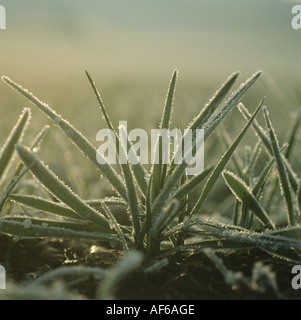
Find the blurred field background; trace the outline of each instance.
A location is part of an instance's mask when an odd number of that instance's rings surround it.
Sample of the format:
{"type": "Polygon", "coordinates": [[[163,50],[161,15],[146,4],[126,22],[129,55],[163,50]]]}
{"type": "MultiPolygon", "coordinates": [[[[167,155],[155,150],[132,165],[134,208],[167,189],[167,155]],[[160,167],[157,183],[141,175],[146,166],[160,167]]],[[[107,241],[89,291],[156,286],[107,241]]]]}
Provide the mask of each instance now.
{"type": "MultiPolygon", "coordinates": [[[[291,8],[296,2],[272,0],[135,0],[39,1],[35,0],[21,1],[0,1],[7,11],[7,30],[0,30],[0,65],[1,75],[6,75],[21,84],[51,106],[79,129],[97,146],[95,138],[97,132],[104,124],[95,98],[84,72],[88,70],[96,82],[104,103],[116,127],[119,120],[128,120],[128,128],[142,128],[149,130],[156,127],[159,123],[171,74],[175,68],[179,70],[173,123],[183,129],[232,72],[240,70],[241,74],[236,87],[257,70],[262,70],[264,74],[243,100],[252,111],[264,95],[270,111],[272,120],[281,140],[288,131],[292,117],[301,105],[301,30],[293,30],[291,26],[291,8]]],[[[102,195],[99,179],[71,144],[67,144],[65,139],[58,129],[52,127],[40,152],[41,158],[68,180],[68,168],[79,168],[78,172],[71,170],[78,184],[90,183],[88,188],[80,188],[86,197],[102,195]]],[[[28,102],[1,82],[0,87],[0,145],[4,143],[7,134],[24,106],[31,106],[28,102]]],[[[224,147],[216,142],[216,137],[209,140],[205,147],[205,165],[217,162],[224,147]]],[[[25,141],[29,141],[49,120],[32,106],[33,116],[25,141]]],[[[235,110],[225,121],[224,127],[232,138],[244,124],[242,116],[235,110]]],[[[299,165],[298,156],[295,161],[299,165]]]]}

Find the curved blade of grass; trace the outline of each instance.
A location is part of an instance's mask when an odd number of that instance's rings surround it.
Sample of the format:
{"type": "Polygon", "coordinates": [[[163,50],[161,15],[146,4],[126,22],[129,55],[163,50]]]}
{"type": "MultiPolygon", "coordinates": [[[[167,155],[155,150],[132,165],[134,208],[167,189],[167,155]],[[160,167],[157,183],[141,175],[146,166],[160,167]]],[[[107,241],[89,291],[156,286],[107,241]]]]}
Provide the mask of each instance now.
{"type": "Polygon", "coordinates": [[[264,106],[263,110],[266,123],[270,137],[271,146],[277,167],[279,178],[280,185],[284,196],[287,208],[288,218],[288,223],[292,225],[296,224],[295,220],[294,211],[290,186],[285,164],[282,159],[282,154],[279,148],[278,141],[274,129],[272,125],[266,108],[264,106]]]}
{"type": "Polygon", "coordinates": [[[287,238],[293,238],[291,239],[301,240],[301,227],[299,226],[295,226],[291,227],[288,227],[280,229],[270,231],[266,232],[266,233],[277,236],[283,236],[287,238]]]}
{"type": "Polygon", "coordinates": [[[12,130],[3,147],[0,152],[0,180],[10,163],[10,161],[13,155],[15,150],[15,146],[22,138],[27,125],[29,122],[31,114],[31,112],[29,108],[24,108],[16,124],[12,130]]]}
{"type": "MultiPolygon", "coordinates": [[[[187,215],[188,211],[189,192],[190,192],[199,184],[195,183],[197,184],[191,184],[182,195],[180,194],[181,198],[173,197],[179,201],[180,201],[179,208],[177,223],[182,223],[187,215]]],[[[177,239],[173,236],[169,239],[173,242],[174,246],[183,244],[185,240],[186,239],[181,236],[177,237],[177,239]]],[[[182,177],[181,182],[179,186],[179,188],[176,192],[176,193],[183,187],[189,183],[188,177],[185,173],[182,177]]],[[[191,180],[195,178],[195,180],[198,176],[194,176],[191,180]]],[[[201,182],[199,179],[199,183],[201,182]]],[[[170,227],[167,228],[170,229],[170,227]]]]}
{"type": "MultiPolygon", "coordinates": [[[[229,92],[236,80],[239,74],[240,73],[236,72],[229,76],[228,78],[205,106],[201,111],[189,125],[187,129],[190,129],[194,131],[197,129],[202,127],[202,126],[210,117],[216,110],[220,104],[225,98],[229,92]]],[[[170,165],[168,169],[168,174],[169,176],[174,169],[175,167],[174,160],[174,156],[171,161],[170,165]]],[[[182,143],[183,145],[184,140],[183,138],[182,143]]]]}
{"type": "Polygon", "coordinates": [[[204,127],[205,131],[205,135],[204,139],[206,139],[215,129],[218,125],[233,108],[233,107],[237,106],[239,102],[242,97],[253,85],[259,77],[261,75],[261,71],[257,72],[252,76],[244,83],[240,85],[239,89],[235,91],[225,103],[223,107],[220,111],[216,113],[205,123],[204,127]]]}
{"type": "MultiPolygon", "coordinates": [[[[264,145],[269,153],[272,154],[272,151],[269,138],[268,135],[264,129],[258,124],[257,120],[254,120],[252,124],[252,126],[257,135],[260,137],[264,145]]],[[[249,120],[251,116],[251,115],[248,110],[244,105],[243,103],[239,103],[238,108],[246,120],[249,120]]]]}
{"type": "Polygon", "coordinates": [[[8,197],[12,200],[22,204],[29,207],[34,208],[38,210],[48,212],[57,215],[69,218],[79,219],[80,220],[85,220],[73,210],[59,203],[44,199],[39,197],[27,195],[12,194],[8,197]]]}
{"type": "MultiPolygon", "coordinates": [[[[212,173],[209,178],[203,190],[200,198],[190,213],[190,217],[195,214],[197,214],[201,207],[203,203],[206,199],[215,182],[226,165],[231,156],[235,150],[240,141],[248,129],[253,120],[256,116],[259,110],[262,105],[263,101],[262,101],[257,108],[254,113],[252,117],[232,144],[228,149],[212,173]]],[[[185,171],[187,164],[184,162],[175,167],[175,169],[171,175],[167,178],[165,184],[157,197],[154,202],[152,208],[152,214],[154,218],[161,211],[165,204],[170,194],[180,180],[185,171]]]]}
{"type": "MultiPolygon", "coordinates": [[[[110,129],[115,133],[116,139],[116,148],[118,154],[119,148],[119,137],[111,122],[100,95],[100,94],[95,84],[95,83],[90,75],[87,71],[85,71],[88,79],[97,99],[105,121],[109,129],[110,129]]],[[[140,188],[144,195],[146,194],[147,185],[146,182],[145,177],[147,174],[146,170],[140,162],[136,163],[138,164],[132,166],[133,171],[135,176],[135,178],[140,188]]],[[[128,143],[130,144],[129,140],[128,143]]]]}
{"type": "Polygon", "coordinates": [[[219,90],[218,90],[199,114],[192,122],[188,127],[188,129],[190,129],[194,130],[201,127],[210,117],[216,110],[220,104],[225,98],[226,97],[233,86],[240,72],[236,72],[229,76],[227,80],[223,83],[219,90]]]}
{"type": "Polygon", "coordinates": [[[139,186],[141,191],[144,196],[146,195],[147,185],[148,174],[146,170],[143,165],[139,162],[136,164],[131,165],[131,167],[135,177],[135,179],[139,186]]]}
{"type": "Polygon", "coordinates": [[[87,77],[95,94],[102,112],[104,119],[107,124],[108,128],[112,130],[115,133],[116,137],[118,136],[117,133],[114,128],[110,120],[105,108],[98,90],[95,84],[95,83],[92,78],[88,72],[89,71],[85,71],[87,77]]]}
{"type": "MultiPolygon", "coordinates": [[[[152,214],[154,217],[161,211],[165,204],[166,200],[175,187],[182,177],[186,169],[187,165],[185,161],[174,167],[174,172],[168,176],[162,189],[155,200],[152,207],[152,214]]],[[[238,137],[236,142],[229,148],[229,154],[227,153],[223,156],[230,158],[232,153],[233,153],[240,140],[244,134],[247,130],[247,128],[245,128],[245,132],[243,129],[242,135],[238,137]]],[[[256,114],[258,112],[259,108],[256,110],[256,114]]],[[[212,178],[216,176],[214,175],[213,174],[212,178]]],[[[226,164],[227,160],[224,164],[225,166],[226,164]]],[[[207,190],[209,193],[209,188],[207,190]]],[[[197,207],[194,208],[197,210],[197,207]]],[[[202,199],[202,201],[204,200],[206,199],[202,199]]],[[[256,115],[255,113],[254,118],[256,115]]],[[[223,164],[223,162],[220,163],[223,164]]],[[[222,172],[222,167],[221,170],[222,172]]]]}
{"type": "MultiPolygon", "coordinates": [[[[152,219],[151,202],[151,192],[152,174],[148,182],[148,187],[146,196],[146,200],[145,207],[146,207],[145,212],[145,218],[142,225],[141,231],[139,236],[139,240],[137,244],[137,249],[142,250],[144,245],[144,240],[145,236],[151,227],[152,223],[152,219]]],[[[147,238],[147,246],[149,243],[149,235],[147,238]]]]}
{"type": "Polygon", "coordinates": [[[301,243],[300,240],[292,239],[282,236],[276,235],[272,235],[268,232],[263,233],[259,233],[246,230],[236,231],[230,230],[224,228],[221,233],[217,232],[213,232],[212,235],[216,237],[222,237],[228,240],[236,242],[240,245],[247,245],[251,247],[257,247],[265,251],[282,259],[286,260],[300,263],[301,259],[301,255],[297,250],[291,248],[300,248],[301,243]]]}
{"type": "Polygon", "coordinates": [[[68,138],[70,138],[90,161],[94,164],[107,179],[120,195],[126,200],[127,195],[125,186],[123,182],[112,167],[108,164],[99,164],[96,157],[96,153],[97,151],[93,145],[75,128],[67,121],[65,120],[53,110],[46,104],[41,101],[31,93],[18,84],[13,81],[6,76],[2,76],[2,80],[20,93],[28,99],[49,117],[57,125],[61,128],[68,138]]]}
{"type": "Polygon", "coordinates": [[[138,197],[135,186],[132,173],[129,165],[122,165],[125,179],[128,191],[128,204],[132,220],[134,231],[135,238],[138,242],[138,238],[140,231],[140,222],[139,220],[140,210],[138,197]]]}
{"type": "MultiPolygon", "coordinates": [[[[152,177],[151,198],[153,202],[158,193],[161,185],[161,181],[164,181],[165,177],[163,173],[166,171],[162,168],[167,165],[162,165],[162,139],[159,138],[156,145],[154,152],[159,154],[159,164],[153,164],[152,171],[152,177]]],[[[178,71],[176,69],[173,73],[171,81],[169,87],[165,104],[160,125],[159,129],[170,129],[172,110],[173,112],[173,102],[175,90],[178,71]]]]}
{"type": "MultiPolygon", "coordinates": [[[[263,248],[271,248],[273,247],[290,249],[293,248],[300,248],[301,243],[300,239],[295,239],[283,236],[278,235],[276,230],[272,230],[264,232],[258,233],[260,232],[251,231],[244,228],[233,228],[234,226],[218,223],[215,225],[208,223],[212,230],[208,229],[205,235],[207,237],[216,237],[231,240],[237,241],[243,243],[253,243],[255,246],[263,248]]],[[[204,233],[199,233],[204,235],[204,233]]],[[[206,222],[203,224],[206,225],[206,222]]]]}
{"type": "Polygon", "coordinates": [[[250,156],[250,158],[247,164],[247,165],[243,171],[243,175],[244,179],[248,177],[254,168],[259,157],[260,151],[261,153],[261,147],[262,143],[259,139],[255,146],[250,156]]]}
{"type": "Polygon", "coordinates": [[[85,201],[88,205],[94,208],[99,207],[101,207],[102,203],[105,203],[106,205],[113,206],[127,206],[127,204],[124,200],[124,199],[116,197],[105,197],[104,199],[86,200],[85,201]]]}
{"type": "Polygon", "coordinates": [[[224,171],[223,174],[224,179],[229,188],[239,201],[243,202],[247,201],[248,206],[250,210],[252,210],[257,217],[264,225],[268,224],[274,229],[276,228],[265,211],[259,203],[248,186],[238,177],[229,171],[224,171]]]}
{"type": "MultiPolygon", "coordinates": [[[[32,150],[32,152],[36,153],[39,151],[40,147],[40,145],[47,132],[50,127],[47,125],[45,125],[35,138],[30,146],[30,150],[32,150]]],[[[16,171],[15,172],[13,177],[12,180],[15,180],[16,184],[18,182],[17,179],[17,177],[21,172],[24,166],[25,165],[21,162],[18,166],[16,171]]],[[[26,170],[27,172],[27,169],[26,170]]]]}
{"type": "Polygon", "coordinates": [[[300,126],[300,115],[301,117],[300,113],[295,119],[293,124],[292,127],[291,132],[289,133],[287,141],[288,141],[288,147],[284,154],[286,159],[289,159],[290,156],[293,148],[294,143],[296,139],[296,134],[300,126]]]}
{"type": "Polygon", "coordinates": [[[249,216],[249,211],[250,205],[249,196],[245,194],[243,197],[241,212],[241,217],[240,226],[244,227],[245,229],[247,226],[247,224],[249,216]]]}
{"type": "Polygon", "coordinates": [[[296,264],[301,264],[301,259],[300,252],[299,254],[296,250],[289,248],[276,248],[270,247],[272,248],[261,248],[265,251],[271,255],[278,258],[283,259],[290,262],[294,262],[296,264]]]}
{"type": "Polygon", "coordinates": [[[218,248],[222,249],[222,240],[232,241],[242,248],[245,246],[253,247],[257,247],[271,254],[283,259],[291,261],[296,261],[301,262],[301,257],[300,252],[298,253],[296,249],[291,248],[300,248],[301,242],[299,239],[295,239],[275,234],[277,230],[273,230],[261,233],[250,231],[246,229],[229,225],[222,224],[217,221],[209,222],[204,221],[200,221],[200,226],[208,226],[209,228],[206,233],[199,231],[201,236],[206,236],[209,240],[213,237],[214,239],[218,238],[221,242],[221,246],[218,248]]]}
{"type": "MultiPolygon", "coordinates": [[[[127,163],[121,165],[123,172],[127,189],[127,193],[128,205],[132,221],[134,232],[134,236],[136,241],[138,242],[139,240],[140,226],[140,222],[139,218],[140,212],[139,200],[138,198],[137,189],[135,185],[133,174],[128,160],[127,158],[127,163]]],[[[126,157],[126,153],[124,149],[124,145],[123,147],[121,143],[121,152],[125,153],[124,154],[124,157],[126,157]]],[[[121,126],[120,128],[121,132],[125,129],[121,126]]],[[[123,134],[125,134],[124,131],[123,134]]]]}
{"type": "MultiPolygon", "coordinates": [[[[226,101],[221,109],[213,114],[203,125],[202,123],[202,127],[204,130],[204,142],[216,128],[228,114],[239,102],[242,97],[247,91],[247,90],[251,88],[261,74],[261,72],[257,72],[246,81],[245,83],[241,84],[239,88],[233,93],[231,95],[227,101],[226,101]]],[[[174,165],[172,165],[169,169],[169,175],[174,169],[174,165]]]]}
{"type": "MultiPolygon", "coordinates": [[[[97,99],[105,121],[109,129],[111,129],[114,133],[116,137],[116,148],[118,154],[119,148],[119,137],[117,132],[113,126],[104,105],[99,92],[95,84],[95,83],[90,75],[87,71],[85,71],[88,79],[97,99]]],[[[138,162],[137,165],[132,166],[133,172],[136,173],[135,176],[136,180],[141,188],[144,194],[145,194],[147,185],[146,184],[145,176],[147,173],[144,168],[141,164],[142,163],[138,162]]],[[[129,140],[128,143],[130,144],[129,140]]]]}
{"type": "Polygon", "coordinates": [[[271,171],[271,169],[274,163],[274,159],[271,159],[266,165],[260,174],[258,179],[252,190],[252,192],[257,199],[259,198],[266,182],[268,178],[271,171]]]}
{"type": "Polygon", "coordinates": [[[51,192],[54,196],[76,212],[85,219],[89,221],[93,222],[101,226],[106,230],[109,231],[109,223],[107,219],[94,209],[86,204],[81,198],[77,195],[60,180],[56,177],[54,173],[50,170],[33,154],[27,149],[20,145],[17,145],[16,148],[19,155],[21,159],[24,163],[41,183],[51,192]]]}
{"type": "MultiPolygon", "coordinates": [[[[243,177],[243,162],[240,156],[234,153],[231,159],[233,163],[234,164],[239,176],[243,177]]],[[[222,125],[221,132],[219,133],[218,131],[217,134],[224,145],[227,150],[230,146],[232,142],[232,141],[229,135],[223,127],[222,125]]]]}
{"type": "Polygon", "coordinates": [[[164,108],[161,121],[160,128],[161,129],[165,129],[163,128],[169,129],[171,124],[171,118],[173,110],[173,103],[176,85],[176,82],[178,74],[178,70],[174,70],[170,83],[168,91],[164,108]]]}
{"type": "MultiPolygon", "coordinates": [[[[24,165],[21,161],[12,177],[1,194],[0,195],[0,213],[1,213],[7,199],[10,194],[22,178],[28,171],[28,168],[23,169],[24,165]]],[[[47,124],[39,133],[33,142],[30,148],[36,152],[39,150],[39,146],[49,127],[47,124]]]]}
{"type": "Polygon", "coordinates": [[[192,210],[190,214],[190,218],[191,217],[199,212],[209,193],[213,187],[216,181],[225,167],[231,157],[233,153],[245,134],[258,113],[263,103],[263,101],[261,101],[261,102],[254,112],[250,119],[231,145],[224,154],[207,181],[206,184],[203,189],[201,195],[199,199],[192,210]]]}
{"type": "Polygon", "coordinates": [[[205,240],[198,242],[183,245],[172,248],[173,249],[166,250],[165,254],[182,251],[202,251],[209,248],[211,249],[222,250],[230,249],[232,250],[253,248],[255,246],[251,244],[244,244],[229,240],[222,239],[218,239],[216,240],[205,240]]]}
{"type": "MultiPolygon", "coordinates": [[[[264,168],[261,172],[252,190],[252,192],[257,199],[259,199],[260,195],[261,195],[267,181],[270,175],[272,167],[274,163],[275,159],[273,158],[271,158],[267,163],[264,168]]],[[[283,147],[282,146],[281,151],[285,148],[283,147]]]]}
{"type": "MultiPolygon", "coordinates": [[[[252,126],[254,130],[258,135],[261,139],[266,149],[271,156],[273,156],[273,153],[269,137],[265,130],[260,126],[256,120],[254,120],[252,126]]],[[[294,192],[297,192],[298,185],[298,181],[296,173],[294,171],[285,157],[281,154],[281,158],[287,169],[287,170],[292,188],[293,188],[294,192]]],[[[246,118],[248,121],[251,116],[246,107],[241,103],[240,103],[238,108],[245,118],[246,118]]]]}
{"type": "MultiPolygon", "coordinates": [[[[3,192],[1,192],[0,197],[0,213],[1,213],[8,198],[10,194],[18,183],[22,178],[28,171],[28,168],[22,169],[20,173],[16,173],[10,180],[6,186],[3,192]]],[[[18,167],[16,171],[18,171],[19,168],[18,167]]]]}
{"type": "Polygon", "coordinates": [[[77,228],[79,230],[75,230],[62,227],[59,225],[64,225],[64,223],[58,223],[47,221],[40,223],[27,219],[23,219],[23,221],[16,221],[12,219],[8,219],[0,218],[0,232],[3,233],[13,235],[20,237],[24,237],[37,238],[46,237],[80,239],[80,238],[89,239],[107,241],[111,241],[120,242],[119,238],[113,235],[102,233],[99,229],[97,230],[97,226],[84,224],[79,226],[77,224],[73,224],[73,228],[77,228]],[[85,228],[88,228],[88,231],[85,231],[85,228]]]}
{"type": "Polygon", "coordinates": [[[160,234],[173,219],[177,213],[179,208],[180,203],[178,200],[174,199],[164,210],[160,215],[156,217],[150,230],[150,233],[153,238],[158,238],[160,234]]]}
{"type": "Polygon", "coordinates": [[[161,214],[156,217],[149,231],[148,253],[148,257],[156,253],[160,250],[161,234],[171,221],[175,218],[178,213],[180,203],[178,200],[174,199],[169,205],[165,207],[161,214]]]}
{"type": "Polygon", "coordinates": [[[171,234],[182,232],[186,232],[199,234],[199,235],[203,233],[205,236],[213,231],[217,231],[222,232],[224,228],[229,229],[227,230],[241,231],[245,230],[245,229],[239,226],[225,224],[215,220],[211,219],[201,219],[197,216],[195,216],[190,219],[187,219],[181,223],[180,223],[168,230],[164,230],[164,237],[170,237],[171,234]]]}
{"type": "Polygon", "coordinates": [[[176,167],[172,175],[168,176],[163,187],[160,191],[153,204],[152,205],[151,210],[152,214],[152,218],[155,218],[161,211],[164,207],[170,195],[181,179],[184,173],[187,166],[187,164],[186,163],[182,163],[176,167]]]}
{"type": "Polygon", "coordinates": [[[240,202],[236,199],[233,212],[233,224],[236,226],[240,225],[239,224],[239,218],[240,214],[239,216],[240,210],[239,211],[240,207],[240,202]]]}
{"type": "Polygon", "coordinates": [[[192,191],[205,179],[208,174],[212,171],[213,167],[210,167],[202,172],[201,174],[194,176],[181,186],[175,193],[172,198],[174,198],[180,201],[182,199],[192,191]]]}
{"type": "Polygon", "coordinates": [[[65,228],[76,231],[95,232],[101,232],[101,227],[98,225],[80,220],[69,218],[65,220],[56,220],[52,217],[49,219],[40,218],[36,218],[31,216],[17,216],[12,215],[8,216],[4,216],[3,219],[6,221],[13,221],[20,222],[24,225],[24,229],[29,228],[33,225],[38,225],[44,228],[52,227],[56,227],[65,228]]]}
{"type": "Polygon", "coordinates": [[[171,237],[172,236],[179,234],[184,234],[188,231],[190,231],[189,228],[196,225],[198,223],[196,223],[191,219],[187,219],[180,223],[179,223],[173,227],[168,229],[165,229],[162,235],[162,239],[167,239],[171,237]]]}
{"type": "Polygon", "coordinates": [[[103,202],[102,205],[102,207],[106,214],[109,218],[111,222],[111,228],[115,230],[119,237],[125,251],[128,251],[129,249],[126,239],[124,234],[119,226],[119,224],[116,220],[114,216],[108,206],[103,202]]]}
{"type": "Polygon", "coordinates": [[[248,245],[251,247],[257,247],[269,253],[283,259],[291,261],[301,261],[301,256],[296,249],[300,248],[301,244],[300,240],[278,235],[273,235],[270,233],[278,231],[276,230],[260,233],[248,230],[243,228],[235,230],[233,226],[218,224],[215,223],[211,231],[207,232],[207,237],[211,237],[224,239],[236,242],[240,245],[248,245]]]}

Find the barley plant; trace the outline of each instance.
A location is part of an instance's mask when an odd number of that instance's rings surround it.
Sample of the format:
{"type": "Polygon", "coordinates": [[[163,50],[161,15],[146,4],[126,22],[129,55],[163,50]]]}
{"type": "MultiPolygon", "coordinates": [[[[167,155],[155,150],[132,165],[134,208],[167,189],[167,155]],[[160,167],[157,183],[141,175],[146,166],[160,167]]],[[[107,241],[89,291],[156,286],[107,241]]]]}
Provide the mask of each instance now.
{"type": "MultiPolygon", "coordinates": [[[[158,267],[167,263],[168,254],[181,251],[196,252],[203,250],[237,250],[257,247],[275,256],[291,261],[300,262],[301,258],[300,251],[301,239],[300,227],[301,187],[296,173],[290,163],[290,155],[299,122],[297,121],[286,144],[280,145],[263,99],[252,114],[241,101],[242,97],[254,84],[261,74],[257,72],[235,90],[231,90],[239,74],[235,73],[231,75],[187,127],[194,132],[198,129],[204,129],[204,140],[214,133],[223,120],[234,108],[238,108],[245,120],[245,124],[235,139],[231,141],[226,133],[222,133],[227,149],[217,162],[206,163],[207,166],[201,174],[191,177],[186,175],[187,162],[183,161],[178,164],[173,158],[168,165],[162,162],[162,153],[159,152],[159,162],[147,168],[141,164],[124,163],[113,166],[108,163],[100,164],[96,158],[97,150],[87,138],[65,119],[45,103],[8,77],[3,76],[2,80],[25,97],[52,120],[82,153],[96,167],[96,173],[106,179],[115,192],[115,196],[102,199],[84,199],[74,191],[42,162],[36,154],[41,140],[47,128],[44,128],[29,148],[22,145],[22,137],[30,116],[30,109],[25,109],[1,151],[0,160],[1,193],[0,200],[0,232],[21,237],[32,237],[81,238],[104,241],[121,248],[126,252],[131,251],[140,252],[147,267],[146,272],[151,272],[148,262],[156,260],[158,267]],[[204,216],[204,205],[218,178],[224,180],[234,196],[233,223],[226,224],[204,216]],[[50,194],[51,197],[35,196],[16,192],[21,179],[29,170],[50,194]],[[242,160],[239,154],[235,151],[250,127],[254,130],[258,141],[246,159],[242,160]],[[111,210],[115,206],[121,206],[129,218],[130,224],[120,224],[111,210]],[[11,214],[10,209],[16,202],[27,208],[28,216],[11,214]],[[11,176],[7,174],[15,150],[21,161],[11,176]],[[277,188],[281,190],[283,204],[274,208],[271,204],[277,188]],[[46,218],[33,216],[29,207],[47,213],[46,218]],[[260,125],[255,118],[261,110],[265,120],[265,128],[260,125]],[[258,160],[263,154],[267,160],[265,164],[258,172],[258,160]],[[191,195],[199,192],[195,202],[191,204],[191,195]],[[234,163],[235,173],[225,169],[234,163]],[[278,222],[278,216],[282,217],[281,223],[278,222]]],[[[178,71],[173,71],[159,128],[164,129],[171,129],[171,120],[178,71]]],[[[118,144],[120,143],[116,128],[111,121],[92,77],[86,72],[89,81],[98,101],[106,126],[115,132],[118,144]]],[[[196,149],[195,139],[190,147],[196,149]]],[[[110,281],[103,290],[107,290],[111,285],[110,281]]],[[[158,147],[154,152],[162,147],[159,139],[158,147]]],[[[132,144],[129,140],[127,148],[132,144]]]]}

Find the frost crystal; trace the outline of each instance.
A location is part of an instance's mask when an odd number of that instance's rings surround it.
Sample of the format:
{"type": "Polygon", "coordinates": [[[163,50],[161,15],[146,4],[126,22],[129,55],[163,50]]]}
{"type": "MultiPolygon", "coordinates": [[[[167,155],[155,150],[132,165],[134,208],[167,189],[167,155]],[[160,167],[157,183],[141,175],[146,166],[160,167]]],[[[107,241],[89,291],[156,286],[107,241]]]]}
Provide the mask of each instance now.
{"type": "Polygon", "coordinates": [[[29,219],[25,219],[22,224],[23,224],[25,230],[26,229],[27,229],[31,227],[32,223],[33,222],[29,219]]]}
{"type": "Polygon", "coordinates": [[[55,116],[54,120],[53,120],[56,125],[57,125],[61,122],[62,118],[60,115],[56,115],[58,116],[55,116]]]}
{"type": "Polygon", "coordinates": [[[72,138],[74,135],[74,131],[70,128],[69,128],[65,130],[66,135],[70,138],[72,138]]]}

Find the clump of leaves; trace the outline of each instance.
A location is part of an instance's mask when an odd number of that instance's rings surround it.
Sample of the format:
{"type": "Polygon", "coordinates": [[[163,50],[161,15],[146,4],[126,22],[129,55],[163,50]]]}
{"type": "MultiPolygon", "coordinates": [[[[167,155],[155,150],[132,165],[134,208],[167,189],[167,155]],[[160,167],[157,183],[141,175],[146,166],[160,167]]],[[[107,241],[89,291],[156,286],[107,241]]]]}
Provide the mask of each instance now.
{"type": "MultiPolygon", "coordinates": [[[[241,103],[239,107],[247,121],[238,135],[229,145],[218,163],[204,170],[202,174],[191,177],[186,176],[187,163],[183,161],[178,164],[172,160],[170,164],[163,164],[162,155],[159,151],[159,163],[152,165],[149,171],[140,163],[134,165],[130,163],[119,164],[121,175],[109,164],[99,164],[96,158],[96,150],[90,141],[65,119],[31,93],[4,75],[4,81],[28,99],[51,119],[62,131],[82,152],[108,181],[116,192],[116,197],[92,200],[83,199],[71,189],[60,179],[29,149],[18,143],[16,147],[19,156],[25,165],[52,195],[58,201],[22,194],[9,194],[11,199],[26,206],[51,213],[51,218],[47,219],[32,217],[5,215],[0,219],[0,231],[24,237],[50,237],[83,238],[108,241],[122,245],[125,251],[137,249],[143,252],[147,260],[174,251],[230,248],[247,248],[258,246],[269,252],[288,259],[300,261],[300,255],[296,248],[300,246],[300,216],[299,207],[294,205],[294,198],[300,199],[300,188],[298,180],[279,144],[266,109],[264,111],[268,133],[259,126],[255,119],[263,104],[262,100],[252,115],[241,103]],[[237,200],[233,225],[224,225],[219,222],[201,218],[201,210],[216,181],[222,175],[237,200]],[[261,149],[261,143],[256,147],[245,168],[239,168],[240,177],[224,169],[231,158],[235,159],[234,152],[251,125],[253,126],[271,158],[256,180],[251,175],[261,149]],[[277,229],[270,215],[261,203],[260,198],[265,190],[272,166],[276,164],[279,175],[279,180],[287,207],[289,228],[277,229]],[[124,206],[130,218],[131,225],[123,225],[117,222],[112,210],[115,205],[124,206]],[[189,195],[205,182],[198,199],[190,211],[187,206],[189,195]],[[260,224],[262,231],[253,231],[260,224]]],[[[259,71],[230,94],[239,73],[232,74],[188,126],[194,133],[198,129],[204,129],[204,141],[208,138],[233,108],[237,106],[248,89],[252,87],[260,75],[259,71]]],[[[178,71],[174,71],[169,87],[159,129],[170,129],[176,83],[178,71]]],[[[118,134],[111,121],[94,82],[87,72],[89,81],[96,96],[107,127],[114,131],[119,144],[118,134]]],[[[191,147],[195,149],[195,139],[191,147]]],[[[160,151],[160,140],[158,146],[160,151]]]]}
{"type": "MultiPolygon", "coordinates": [[[[12,192],[17,188],[19,182],[22,178],[29,170],[19,159],[19,163],[16,163],[15,158],[15,147],[17,143],[21,143],[27,127],[30,121],[31,115],[31,110],[28,108],[24,108],[15,125],[11,131],[4,144],[0,151],[0,214],[3,208],[12,192]]],[[[33,153],[37,153],[40,147],[40,143],[48,130],[49,126],[45,126],[39,133],[35,139],[33,140],[29,149],[33,153]]]]}

